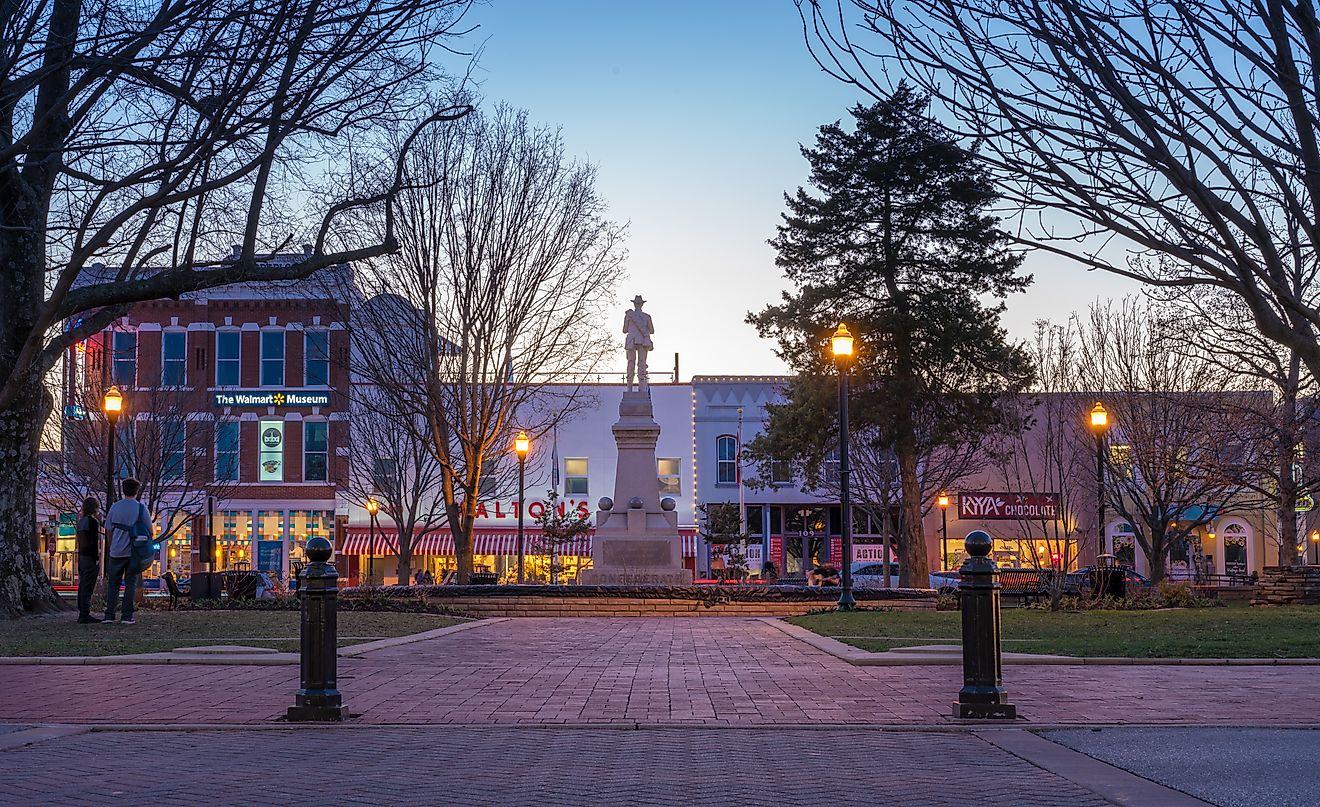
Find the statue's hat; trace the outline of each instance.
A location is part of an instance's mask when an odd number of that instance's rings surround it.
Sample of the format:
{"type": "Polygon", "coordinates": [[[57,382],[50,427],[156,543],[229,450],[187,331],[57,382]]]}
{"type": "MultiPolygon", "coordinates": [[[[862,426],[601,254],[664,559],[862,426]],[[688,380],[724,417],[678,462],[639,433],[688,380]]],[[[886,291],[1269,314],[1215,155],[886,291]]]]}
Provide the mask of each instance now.
{"type": "Polygon", "coordinates": [[[633,298],[632,302],[637,303],[645,303],[645,301],[639,293],[633,298]]]}

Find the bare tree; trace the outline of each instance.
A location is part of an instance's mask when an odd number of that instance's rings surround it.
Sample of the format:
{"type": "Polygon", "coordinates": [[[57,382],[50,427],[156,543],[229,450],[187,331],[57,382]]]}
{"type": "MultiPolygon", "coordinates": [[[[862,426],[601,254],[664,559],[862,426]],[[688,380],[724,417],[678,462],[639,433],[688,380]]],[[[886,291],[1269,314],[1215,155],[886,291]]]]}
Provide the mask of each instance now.
{"type": "Polygon", "coordinates": [[[1320,28],[1313,3],[1182,2],[1155,0],[797,0],[808,46],[825,71],[879,98],[896,75],[913,82],[941,102],[946,124],[975,142],[1003,197],[1021,212],[1018,240],[1091,267],[1165,287],[1207,287],[1224,290],[1239,298],[1261,334],[1295,351],[1312,375],[1320,375],[1320,309],[1317,305],[1316,227],[1320,218],[1320,83],[1314,79],[1320,52],[1320,28]]]}
{"type": "Polygon", "coordinates": [[[352,458],[346,483],[346,491],[351,499],[359,503],[374,499],[395,528],[399,548],[397,574],[401,585],[411,580],[414,537],[445,525],[445,513],[441,471],[429,444],[416,438],[422,425],[416,422],[417,414],[395,411],[391,397],[372,387],[355,389],[352,398],[352,458]]]}
{"type": "MultiPolygon", "coordinates": [[[[159,387],[132,392],[126,400],[127,416],[117,424],[115,446],[116,479],[127,474],[142,482],[140,498],[159,527],[156,539],[168,542],[195,517],[205,514],[208,497],[225,499],[236,489],[238,478],[236,464],[232,474],[222,473],[207,446],[214,444],[210,421],[188,421],[180,410],[178,391],[159,387]]],[[[85,404],[72,404],[57,427],[46,429],[42,437],[49,453],[60,457],[60,462],[47,465],[39,490],[43,504],[56,512],[77,513],[85,497],[101,499],[110,494],[105,490],[107,462],[107,420],[88,417],[85,404]]],[[[73,380],[75,399],[85,402],[99,401],[106,386],[99,374],[93,372],[73,380]]]]}
{"type": "Polygon", "coordinates": [[[321,267],[383,255],[396,247],[392,226],[372,241],[338,227],[346,211],[387,200],[398,187],[397,177],[359,195],[344,195],[320,180],[323,165],[341,154],[350,138],[370,149],[372,130],[381,123],[408,120],[436,70],[433,58],[454,36],[468,0],[256,0],[125,3],[112,0],[6,3],[0,11],[5,46],[0,59],[0,251],[0,454],[8,470],[0,479],[0,616],[61,608],[30,545],[35,526],[35,482],[39,433],[51,406],[41,381],[66,348],[103,328],[133,303],[244,281],[303,278],[321,267]],[[269,263],[262,258],[300,236],[313,246],[301,260],[269,263]],[[225,254],[239,244],[235,258],[210,263],[205,256],[225,254]]]}
{"type": "MultiPolygon", "coordinates": [[[[602,326],[605,305],[612,300],[623,257],[623,228],[604,219],[605,204],[595,190],[595,169],[567,158],[559,131],[531,125],[524,114],[501,106],[489,114],[473,114],[456,126],[426,131],[404,159],[407,187],[393,208],[402,248],[398,255],[365,266],[357,278],[366,295],[396,301],[391,305],[363,305],[358,327],[369,338],[359,339],[355,370],[391,399],[393,411],[415,415],[421,427],[414,436],[428,445],[438,465],[446,519],[454,535],[460,582],[466,582],[472,570],[472,528],[481,498],[509,488],[517,468],[510,448],[520,428],[537,437],[586,402],[573,380],[596,368],[613,345],[602,326]]],[[[384,220],[367,220],[368,229],[384,226],[384,220]]]]}
{"type": "MultiPolygon", "coordinates": [[[[1015,526],[1018,538],[1028,546],[1028,559],[1037,568],[1070,570],[1087,544],[1101,546],[1103,525],[1097,524],[1092,532],[1084,533],[1077,526],[1082,509],[1095,504],[1094,438],[1085,431],[1084,417],[1091,404],[1075,392],[1079,373],[1078,338],[1075,322],[1060,326],[1039,320],[1030,353],[1037,373],[1033,391],[1019,397],[1020,417],[1025,426],[1021,431],[1004,435],[995,449],[994,468],[1010,490],[1049,493],[1057,498],[1057,512],[1052,519],[1044,509],[1038,516],[1022,518],[1009,522],[1015,526]]],[[[1063,574],[1051,576],[1051,608],[1057,608],[1063,592],[1063,574]]]]}
{"type": "Polygon", "coordinates": [[[1270,531],[1277,546],[1281,565],[1293,565],[1303,560],[1297,548],[1302,538],[1298,532],[1298,511],[1301,498],[1320,484],[1320,464],[1306,442],[1314,439],[1312,425],[1320,411],[1320,389],[1308,368],[1303,367],[1299,352],[1266,338],[1256,327],[1250,313],[1240,299],[1223,290],[1197,288],[1160,296],[1167,298],[1166,310],[1173,321],[1170,333],[1175,349],[1182,353],[1203,358],[1219,370],[1223,387],[1238,390],[1258,389],[1273,392],[1269,406],[1257,399],[1249,402],[1263,450],[1252,454],[1258,465],[1244,480],[1262,499],[1273,501],[1276,516],[1270,531]]]}
{"type": "Polygon", "coordinates": [[[1106,502],[1130,524],[1156,582],[1165,577],[1170,551],[1194,542],[1194,532],[1215,518],[1232,500],[1239,506],[1261,506],[1250,479],[1259,464],[1255,457],[1262,444],[1255,428],[1261,417],[1252,402],[1268,404],[1268,395],[1222,389],[1216,368],[1206,360],[1178,352],[1168,334],[1170,322],[1158,318],[1153,310],[1130,297],[1118,304],[1097,304],[1078,326],[1080,378],[1086,388],[1099,391],[1116,424],[1110,431],[1110,451],[1106,459],[1106,502]]]}

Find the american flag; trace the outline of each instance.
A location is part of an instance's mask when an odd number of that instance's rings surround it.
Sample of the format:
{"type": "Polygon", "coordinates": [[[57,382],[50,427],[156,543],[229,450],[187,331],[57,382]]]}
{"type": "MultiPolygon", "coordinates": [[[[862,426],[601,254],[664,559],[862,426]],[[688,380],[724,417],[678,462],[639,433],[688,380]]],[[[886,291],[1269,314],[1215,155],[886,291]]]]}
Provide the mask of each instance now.
{"type": "Polygon", "coordinates": [[[553,427],[552,450],[552,472],[551,476],[552,488],[557,494],[559,488],[560,478],[559,463],[557,443],[557,424],[553,427]]]}

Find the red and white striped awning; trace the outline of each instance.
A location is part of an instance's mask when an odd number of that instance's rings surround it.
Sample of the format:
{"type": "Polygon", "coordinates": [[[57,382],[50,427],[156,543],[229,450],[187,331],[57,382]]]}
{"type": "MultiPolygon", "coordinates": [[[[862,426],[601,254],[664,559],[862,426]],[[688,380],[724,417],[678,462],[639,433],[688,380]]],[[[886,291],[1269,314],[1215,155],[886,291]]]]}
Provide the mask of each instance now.
{"type": "MultiPolygon", "coordinates": [[[[350,526],[342,546],[336,548],[337,553],[343,555],[394,555],[398,553],[397,535],[391,531],[376,531],[373,549],[371,528],[350,526]]],[[[517,555],[517,531],[499,530],[477,530],[474,536],[474,555],[517,555]]],[[[413,555],[453,556],[455,552],[452,532],[448,530],[435,530],[415,536],[412,549],[413,555]]],[[[586,537],[558,549],[561,554],[588,558],[591,554],[592,538],[590,533],[586,537]]],[[[695,557],[697,545],[695,530],[681,529],[682,555],[689,557],[695,557]]],[[[535,533],[529,531],[524,534],[525,552],[538,552],[535,533]]]]}

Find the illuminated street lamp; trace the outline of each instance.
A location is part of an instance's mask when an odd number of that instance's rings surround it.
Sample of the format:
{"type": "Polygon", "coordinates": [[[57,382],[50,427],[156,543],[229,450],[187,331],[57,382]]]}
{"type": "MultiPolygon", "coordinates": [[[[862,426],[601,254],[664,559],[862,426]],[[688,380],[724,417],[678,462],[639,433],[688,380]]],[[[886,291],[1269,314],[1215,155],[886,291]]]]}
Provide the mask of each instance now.
{"type": "Polygon", "coordinates": [[[1316,560],[1316,564],[1320,566],[1320,531],[1313,531],[1310,536],[1316,560]]]}
{"type": "Polygon", "coordinates": [[[525,462],[530,450],[530,439],[525,431],[520,430],[515,442],[515,451],[518,457],[519,465],[517,519],[517,582],[521,584],[525,578],[525,551],[524,528],[525,492],[525,462]]]}
{"type": "Polygon", "coordinates": [[[942,522],[941,533],[942,570],[948,570],[947,533],[947,512],[950,502],[950,498],[947,492],[942,492],[937,496],[936,503],[941,511],[942,522]]]}
{"type": "Polygon", "coordinates": [[[371,530],[368,567],[368,585],[374,585],[374,559],[376,551],[377,517],[379,506],[377,502],[374,498],[368,498],[365,504],[366,509],[370,516],[371,530]]]}
{"type": "Polygon", "coordinates": [[[851,515],[848,405],[849,389],[848,373],[854,356],[854,338],[844,324],[840,323],[830,342],[839,378],[839,422],[840,436],[839,447],[840,463],[842,551],[842,589],[837,605],[840,611],[853,611],[855,604],[852,589],[852,528],[851,515]]]}
{"type": "Polygon", "coordinates": [[[1096,438],[1097,509],[1097,545],[1102,553],[1106,550],[1104,530],[1105,520],[1104,456],[1104,437],[1110,426],[1108,412],[1098,401],[1090,412],[1090,427],[1096,438]]]}
{"type": "MultiPolygon", "coordinates": [[[[105,479],[106,495],[106,514],[115,501],[114,485],[116,432],[117,422],[123,410],[123,398],[117,386],[111,386],[104,394],[102,408],[107,420],[106,475],[105,479]]],[[[109,548],[110,542],[109,531],[106,532],[103,571],[108,580],[109,573],[109,548]]]]}

